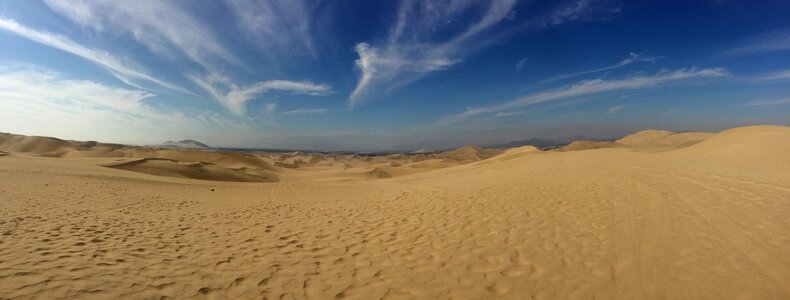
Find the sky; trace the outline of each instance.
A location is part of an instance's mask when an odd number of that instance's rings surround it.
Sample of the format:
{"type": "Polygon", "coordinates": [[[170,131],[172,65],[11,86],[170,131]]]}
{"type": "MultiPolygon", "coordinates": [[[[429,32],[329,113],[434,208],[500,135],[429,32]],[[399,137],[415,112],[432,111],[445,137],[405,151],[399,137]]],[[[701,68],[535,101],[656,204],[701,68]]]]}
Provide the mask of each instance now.
{"type": "Polygon", "coordinates": [[[452,148],[468,144],[489,145],[533,138],[561,139],[581,135],[591,138],[613,138],[641,129],[716,131],[738,126],[761,124],[790,125],[790,1],[687,0],[681,1],[550,0],[341,1],[301,0],[263,1],[234,0],[220,1],[0,0],[0,132],[140,145],[158,144],[168,140],[194,139],[216,147],[322,150],[380,151],[452,148]]]}

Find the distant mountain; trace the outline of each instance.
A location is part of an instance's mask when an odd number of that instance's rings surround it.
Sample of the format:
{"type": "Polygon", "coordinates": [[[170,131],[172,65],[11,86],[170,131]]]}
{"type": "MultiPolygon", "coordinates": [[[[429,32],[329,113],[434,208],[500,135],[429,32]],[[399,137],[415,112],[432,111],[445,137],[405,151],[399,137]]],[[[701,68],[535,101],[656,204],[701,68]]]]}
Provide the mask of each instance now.
{"type": "Polygon", "coordinates": [[[186,139],[188,140],[182,140],[177,142],[171,141],[167,141],[157,146],[172,148],[178,148],[201,149],[208,149],[212,147],[198,141],[192,140],[186,139]]]}
{"type": "Polygon", "coordinates": [[[433,152],[433,150],[426,148],[425,149],[424,147],[417,150],[411,152],[411,153],[416,154],[420,154],[429,153],[433,152]]]}
{"type": "Polygon", "coordinates": [[[582,135],[571,135],[573,136],[561,137],[553,139],[535,138],[523,140],[512,141],[508,143],[502,144],[492,145],[489,147],[496,148],[511,148],[525,146],[534,146],[541,149],[548,149],[562,147],[567,145],[573,142],[582,140],[587,141],[609,141],[613,139],[606,139],[594,138],[582,135]]]}
{"type": "Polygon", "coordinates": [[[538,148],[546,148],[559,147],[568,144],[567,142],[555,141],[555,140],[536,138],[531,139],[515,141],[512,141],[508,143],[502,144],[493,145],[490,147],[497,148],[511,148],[525,146],[534,146],[538,148]]]}

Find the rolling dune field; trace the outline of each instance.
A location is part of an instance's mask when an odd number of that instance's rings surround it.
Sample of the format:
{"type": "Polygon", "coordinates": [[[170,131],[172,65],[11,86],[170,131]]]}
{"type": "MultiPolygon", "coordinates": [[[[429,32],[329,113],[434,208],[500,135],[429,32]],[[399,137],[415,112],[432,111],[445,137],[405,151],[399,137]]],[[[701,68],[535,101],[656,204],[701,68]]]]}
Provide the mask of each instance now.
{"type": "Polygon", "coordinates": [[[714,133],[639,132],[617,141],[576,143],[555,151],[542,151],[530,146],[498,150],[467,147],[449,152],[372,156],[317,154],[230,153],[190,150],[166,150],[103,144],[89,145],[49,138],[0,134],[0,267],[0,299],[163,299],[167,298],[250,299],[789,299],[790,291],[790,127],[752,125],[714,133]]]}

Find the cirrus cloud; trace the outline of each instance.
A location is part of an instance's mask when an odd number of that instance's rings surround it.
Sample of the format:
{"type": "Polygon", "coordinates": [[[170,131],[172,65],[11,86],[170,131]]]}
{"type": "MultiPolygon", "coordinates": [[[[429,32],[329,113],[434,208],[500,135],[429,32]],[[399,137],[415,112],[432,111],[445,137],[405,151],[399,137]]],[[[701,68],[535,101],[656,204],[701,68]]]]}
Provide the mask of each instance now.
{"type": "Polygon", "coordinates": [[[435,122],[434,127],[458,122],[479,115],[496,113],[522,107],[553,101],[622,90],[631,90],[647,88],[689,79],[711,77],[720,77],[729,75],[725,68],[713,68],[703,69],[691,68],[672,71],[662,71],[656,74],[648,76],[637,76],[614,80],[585,80],[573,85],[528,95],[496,105],[469,109],[461,113],[444,117],[435,122]]]}
{"type": "Polygon", "coordinates": [[[353,107],[374,90],[391,90],[419,79],[429,73],[446,69],[455,64],[459,63],[464,55],[474,48],[474,44],[483,33],[506,19],[513,11],[516,0],[500,0],[487,2],[467,1],[403,1],[400,6],[395,24],[391,28],[387,38],[383,43],[371,44],[366,42],[358,43],[355,48],[359,57],[356,61],[356,66],[360,72],[360,78],[349,98],[349,105],[353,107]],[[481,12],[477,19],[460,31],[448,32],[444,26],[459,18],[477,10],[481,12]],[[450,34],[449,38],[438,39],[441,34],[450,34]]]}
{"type": "Polygon", "coordinates": [[[86,46],[79,44],[64,36],[43,31],[33,29],[20,24],[13,20],[0,18],[0,29],[44,45],[75,55],[99,65],[105,68],[121,81],[135,87],[142,88],[138,82],[143,81],[151,83],[173,90],[185,93],[193,93],[186,89],[177,85],[163,81],[136,69],[124,63],[119,59],[105,51],[90,48],[86,46]]]}

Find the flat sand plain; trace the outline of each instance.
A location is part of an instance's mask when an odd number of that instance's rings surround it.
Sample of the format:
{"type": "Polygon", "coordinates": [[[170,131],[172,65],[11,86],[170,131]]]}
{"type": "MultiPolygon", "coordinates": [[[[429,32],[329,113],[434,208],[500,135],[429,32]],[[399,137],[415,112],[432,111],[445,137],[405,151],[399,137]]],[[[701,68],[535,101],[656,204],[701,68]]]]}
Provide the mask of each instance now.
{"type": "Polygon", "coordinates": [[[790,299],[790,127],[753,125],[714,133],[676,134],[650,130],[610,143],[584,142],[556,151],[541,151],[531,147],[491,150],[468,147],[445,153],[398,155],[375,157],[305,154],[240,154],[135,148],[10,135],[0,135],[0,264],[0,299],[139,299],[186,298],[237,299],[790,299]]]}

